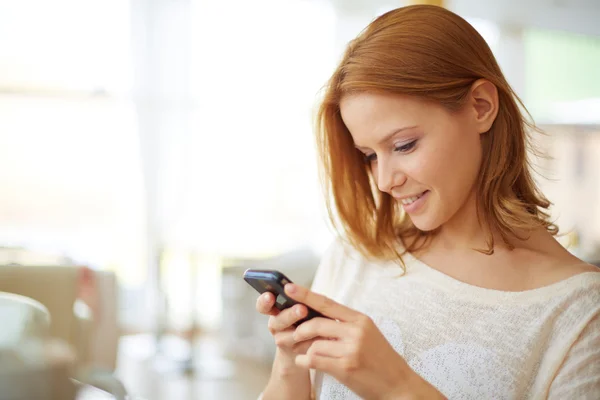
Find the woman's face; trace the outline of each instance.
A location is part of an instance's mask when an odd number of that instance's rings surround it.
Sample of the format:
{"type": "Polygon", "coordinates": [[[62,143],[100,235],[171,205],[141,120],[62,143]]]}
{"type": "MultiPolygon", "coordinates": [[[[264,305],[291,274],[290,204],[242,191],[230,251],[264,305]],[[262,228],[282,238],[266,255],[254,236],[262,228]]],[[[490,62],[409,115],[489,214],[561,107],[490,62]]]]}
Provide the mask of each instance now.
{"type": "Polygon", "coordinates": [[[468,203],[473,204],[476,182],[482,157],[480,138],[481,128],[477,110],[467,106],[462,111],[451,113],[440,106],[411,97],[370,93],[363,93],[344,96],[340,105],[342,118],[349,130],[356,146],[364,155],[380,190],[389,194],[400,203],[417,228],[423,231],[434,230],[451,220],[468,203]]]}

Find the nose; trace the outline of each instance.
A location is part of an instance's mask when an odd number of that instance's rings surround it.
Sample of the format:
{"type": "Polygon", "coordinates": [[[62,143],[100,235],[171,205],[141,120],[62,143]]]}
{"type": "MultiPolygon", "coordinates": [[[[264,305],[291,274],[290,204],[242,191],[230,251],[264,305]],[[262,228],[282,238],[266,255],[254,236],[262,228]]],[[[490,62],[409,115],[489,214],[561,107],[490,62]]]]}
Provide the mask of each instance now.
{"type": "Polygon", "coordinates": [[[381,157],[378,161],[376,167],[375,176],[377,180],[376,182],[378,187],[381,192],[391,193],[392,188],[396,186],[401,186],[406,180],[406,175],[397,168],[391,165],[390,161],[381,157]]]}

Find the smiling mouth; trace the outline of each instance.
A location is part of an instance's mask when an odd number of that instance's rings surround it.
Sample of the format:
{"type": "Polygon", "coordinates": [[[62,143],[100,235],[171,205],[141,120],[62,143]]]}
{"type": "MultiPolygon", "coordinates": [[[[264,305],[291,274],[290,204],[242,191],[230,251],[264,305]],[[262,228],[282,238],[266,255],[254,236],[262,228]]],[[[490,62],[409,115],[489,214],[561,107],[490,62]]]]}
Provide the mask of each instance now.
{"type": "Polygon", "coordinates": [[[424,195],[427,191],[425,191],[421,193],[421,194],[407,198],[402,199],[401,201],[403,205],[410,205],[424,195]]]}

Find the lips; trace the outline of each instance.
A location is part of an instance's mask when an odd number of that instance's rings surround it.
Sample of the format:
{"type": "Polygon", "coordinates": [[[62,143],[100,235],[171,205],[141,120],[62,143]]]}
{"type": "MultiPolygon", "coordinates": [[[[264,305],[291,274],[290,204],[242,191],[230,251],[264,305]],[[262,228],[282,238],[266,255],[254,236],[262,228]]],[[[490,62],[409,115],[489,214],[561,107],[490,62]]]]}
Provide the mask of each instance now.
{"type": "Polygon", "coordinates": [[[417,195],[406,198],[401,199],[402,204],[406,205],[410,205],[424,195],[426,191],[423,192],[417,195]]]}
{"type": "Polygon", "coordinates": [[[429,189],[419,194],[408,197],[405,197],[401,199],[397,199],[402,203],[402,209],[409,214],[413,214],[418,213],[422,210],[427,200],[429,193],[429,189]]]}
{"type": "Polygon", "coordinates": [[[405,205],[409,205],[411,204],[423,196],[427,191],[427,190],[413,196],[401,198],[402,199],[398,199],[401,203],[405,205]]]}

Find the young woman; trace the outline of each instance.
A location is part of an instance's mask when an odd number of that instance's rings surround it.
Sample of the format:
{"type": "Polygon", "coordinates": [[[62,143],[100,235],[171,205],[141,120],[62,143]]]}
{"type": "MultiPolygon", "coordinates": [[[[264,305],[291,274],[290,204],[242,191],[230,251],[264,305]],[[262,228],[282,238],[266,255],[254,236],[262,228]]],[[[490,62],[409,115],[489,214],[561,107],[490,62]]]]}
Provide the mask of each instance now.
{"type": "Polygon", "coordinates": [[[318,114],[318,139],[333,218],[340,228],[340,237],[327,252],[317,272],[312,290],[289,284],[285,290],[292,298],[326,315],[293,327],[308,312],[302,304],[278,313],[271,294],[261,295],[256,309],[271,316],[268,325],[278,347],[271,378],[263,394],[264,399],[333,399],[391,399],[432,398],[471,399],[600,399],[600,274],[597,268],[574,257],[555,240],[557,229],[548,218],[549,201],[538,191],[528,163],[529,134],[535,132],[522,113],[519,100],[506,81],[490,49],[473,27],[452,12],[434,6],[414,6],[397,9],[377,18],[350,44],[329,82],[318,114]]]}

